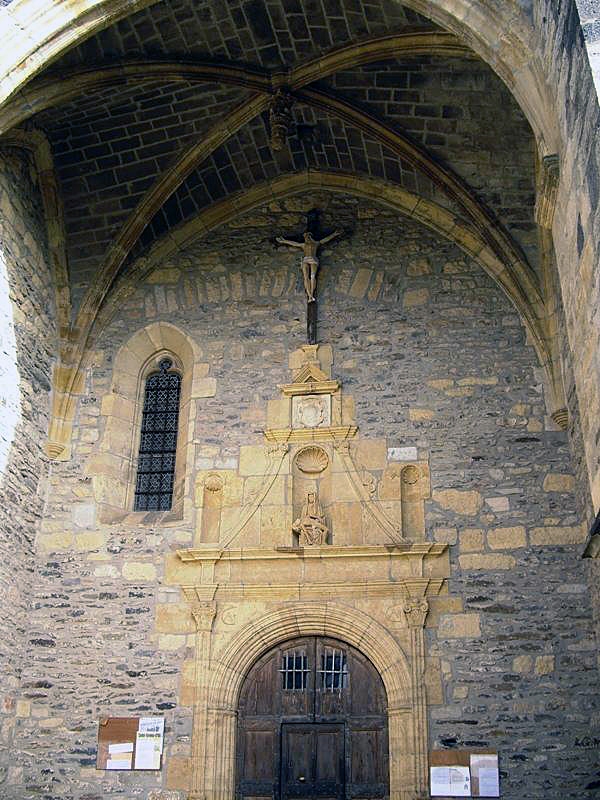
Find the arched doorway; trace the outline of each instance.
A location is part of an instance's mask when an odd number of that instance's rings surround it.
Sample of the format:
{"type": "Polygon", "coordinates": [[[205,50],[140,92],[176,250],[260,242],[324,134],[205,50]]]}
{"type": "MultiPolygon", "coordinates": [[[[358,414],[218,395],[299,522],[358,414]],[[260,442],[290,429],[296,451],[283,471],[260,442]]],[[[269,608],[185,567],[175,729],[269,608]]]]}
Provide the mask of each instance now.
{"type": "Polygon", "coordinates": [[[237,745],[237,796],[241,798],[272,798],[279,800],[291,798],[319,798],[323,800],[341,800],[345,798],[389,798],[388,729],[386,692],[381,678],[372,663],[354,647],[335,639],[312,636],[287,641],[270,650],[255,663],[244,680],[239,701],[237,745]]]}

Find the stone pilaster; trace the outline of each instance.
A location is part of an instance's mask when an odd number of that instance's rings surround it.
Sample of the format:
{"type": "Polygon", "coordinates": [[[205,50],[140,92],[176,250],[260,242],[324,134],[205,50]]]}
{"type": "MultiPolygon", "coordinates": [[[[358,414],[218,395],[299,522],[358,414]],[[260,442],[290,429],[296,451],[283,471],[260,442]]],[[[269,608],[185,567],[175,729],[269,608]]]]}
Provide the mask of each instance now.
{"type": "Polygon", "coordinates": [[[413,731],[415,775],[415,790],[417,798],[426,792],[428,785],[428,766],[427,745],[428,741],[426,705],[426,693],[424,681],[425,663],[424,636],[424,626],[429,607],[429,603],[425,597],[408,597],[404,604],[403,609],[410,632],[411,656],[411,698],[413,710],[413,731]]]}
{"type": "Polygon", "coordinates": [[[211,646],[211,633],[216,611],[216,603],[214,597],[217,585],[199,587],[184,591],[191,606],[191,613],[196,626],[195,681],[195,696],[192,741],[192,772],[190,800],[203,800],[206,796],[205,786],[206,780],[206,757],[208,730],[208,692],[210,676],[211,646]]]}

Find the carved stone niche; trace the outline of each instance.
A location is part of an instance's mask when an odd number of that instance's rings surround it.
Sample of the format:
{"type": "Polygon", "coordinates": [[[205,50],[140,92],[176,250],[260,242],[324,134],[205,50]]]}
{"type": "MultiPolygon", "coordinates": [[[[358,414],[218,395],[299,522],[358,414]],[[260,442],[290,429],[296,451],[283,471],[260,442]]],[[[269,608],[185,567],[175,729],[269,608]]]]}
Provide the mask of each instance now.
{"type": "Polygon", "coordinates": [[[292,499],[294,512],[292,530],[294,536],[292,544],[300,547],[331,544],[330,529],[323,509],[330,503],[331,486],[330,475],[331,457],[324,447],[314,444],[299,447],[294,456],[292,463],[292,499]]]}

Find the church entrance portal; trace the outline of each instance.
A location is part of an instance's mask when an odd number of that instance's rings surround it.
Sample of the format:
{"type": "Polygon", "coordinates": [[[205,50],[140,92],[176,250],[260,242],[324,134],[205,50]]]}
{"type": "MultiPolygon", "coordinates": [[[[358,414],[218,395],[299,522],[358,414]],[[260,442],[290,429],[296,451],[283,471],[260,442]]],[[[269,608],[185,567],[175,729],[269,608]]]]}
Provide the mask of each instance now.
{"type": "Polygon", "coordinates": [[[370,661],[353,647],[334,639],[318,637],[307,637],[286,642],[264,655],[252,668],[246,677],[240,693],[237,748],[237,796],[246,800],[290,800],[294,798],[318,798],[322,800],[343,800],[347,798],[388,798],[389,789],[387,703],[385,690],[381,678],[370,661]]]}

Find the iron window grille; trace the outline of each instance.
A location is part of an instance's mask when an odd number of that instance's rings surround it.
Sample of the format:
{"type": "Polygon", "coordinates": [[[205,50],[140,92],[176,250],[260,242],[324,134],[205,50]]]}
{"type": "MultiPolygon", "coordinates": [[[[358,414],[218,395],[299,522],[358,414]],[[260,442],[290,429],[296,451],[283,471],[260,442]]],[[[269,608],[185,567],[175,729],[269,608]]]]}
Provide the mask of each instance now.
{"type": "Polygon", "coordinates": [[[321,655],[321,667],[319,671],[320,677],[319,685],[322,691],[340,691],[347,688],[349,684],[349,678],[347,664],[346,654],[343,650],[330,647],[325,647],[321,655]]]}
{"type": "Polygon", "coordinates": [[[146,382],[136,483],[134,511],[149,510],[162,511],[171,509],[174,479],[181,381],[181,376],[172,370],[173,362],[166,357],[159,364],[159,371],[149,376],[146,382]]]}
{"type": "Polygon", "coordinates": [[[280,671],[282,678],[282,687],[284,691],[301,691],[306,690],[308,678],[308,659],[306,654],[301,651],[290,651],[282,655],[282,665],[280,671]]]}

